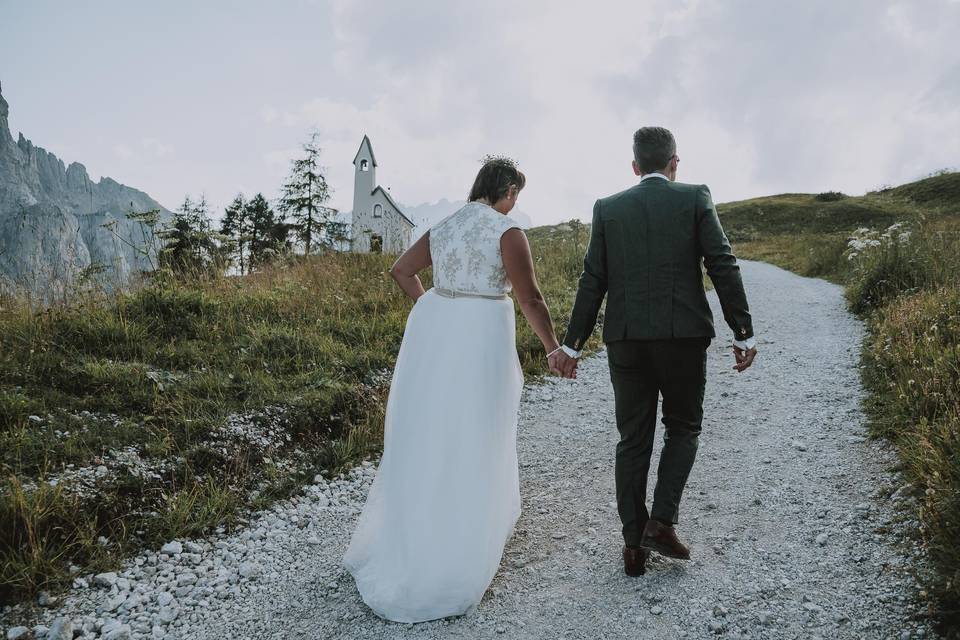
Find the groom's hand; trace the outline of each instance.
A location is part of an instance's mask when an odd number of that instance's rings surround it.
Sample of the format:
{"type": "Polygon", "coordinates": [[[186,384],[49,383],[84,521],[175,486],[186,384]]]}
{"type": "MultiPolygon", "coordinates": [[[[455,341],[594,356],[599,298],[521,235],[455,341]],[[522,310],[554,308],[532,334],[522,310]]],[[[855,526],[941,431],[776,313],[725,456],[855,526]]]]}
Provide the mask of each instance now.
{"type": "Polygon", "coordinates": [[[739,372],[742,372],[751,366],[757,354],[756,346],[746,350],[745,350],[735,346],[733,347],[736,363],[733,368],[739,372]]]}
{"type": "Polygon", "coordinates": [[[564,378],[576,378],[575,372],[577,361],[561,351],[551,355],[548,359],[549,367],[552,372],[564,378]]]}

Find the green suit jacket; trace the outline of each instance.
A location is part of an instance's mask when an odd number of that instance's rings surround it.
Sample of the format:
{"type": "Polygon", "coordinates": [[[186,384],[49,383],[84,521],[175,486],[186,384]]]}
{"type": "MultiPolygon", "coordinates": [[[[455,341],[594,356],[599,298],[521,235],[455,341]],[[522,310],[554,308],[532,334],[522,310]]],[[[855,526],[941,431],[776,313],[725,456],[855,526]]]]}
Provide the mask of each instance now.
{"type": "Polygon", "coordinates": [[[706,186],[680,183],[657,177],[651,177],[620,193],[598,200],[594,206],[591,234],[573,310],[563,344],[579,351],[593,331],[604,295],[608,297],[603,324],[603,341],[666,339],[715,336],[712,313],[705,295],[701,265],[705,266],[719,298],[725,319],[739,341],[753,336],[751,319],[739,268],[706,186]]]}

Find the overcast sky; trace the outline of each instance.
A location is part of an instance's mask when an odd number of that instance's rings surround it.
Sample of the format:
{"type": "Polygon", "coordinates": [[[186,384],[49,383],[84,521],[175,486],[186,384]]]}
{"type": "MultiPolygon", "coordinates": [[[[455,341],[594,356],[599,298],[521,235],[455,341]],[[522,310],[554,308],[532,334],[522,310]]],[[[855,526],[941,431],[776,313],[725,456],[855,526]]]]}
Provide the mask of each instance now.
{"type": "Polygon", "coordinates": [[[352,158],[364,133],[370,135],[378,159],[378,181],[405,205],[464,197],[485,153],[515,157],[529,178],[519,203],[536,224],[589,216],[594,199],[631,186],[631,135],[639,125],[668,126],[677,136],[681,180],[709,184],[718,202],[781,192],[813,192],[835,189],[854,194],[960,164],[960,0],[632,1],[617,2],[401,0],[139,2],[102,0],[91,3],[0,0],[0,81],[11,108],[10,127],[69,162],[81,161],[95,179],[104,174],[149,193],[170,209],[186,195],[203,193],[220,209],[239,191],[274,197],[300,144],[314,127],[319,131],[337,208],[352,207],[352,158]]]}

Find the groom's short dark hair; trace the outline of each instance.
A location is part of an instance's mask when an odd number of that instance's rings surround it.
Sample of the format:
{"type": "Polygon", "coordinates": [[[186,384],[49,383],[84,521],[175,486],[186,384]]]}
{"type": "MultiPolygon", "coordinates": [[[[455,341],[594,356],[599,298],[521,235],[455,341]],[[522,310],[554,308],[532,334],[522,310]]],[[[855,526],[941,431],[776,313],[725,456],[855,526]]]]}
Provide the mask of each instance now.
{"type": "Polygon", "coordinates": [[[673,135],[668,129],[661,127],[642,127],[635,132],[633,140],[633,150],[635,159],[643,173],[651,173],[665,168],[676,151],[676,143],[673,135]]]}

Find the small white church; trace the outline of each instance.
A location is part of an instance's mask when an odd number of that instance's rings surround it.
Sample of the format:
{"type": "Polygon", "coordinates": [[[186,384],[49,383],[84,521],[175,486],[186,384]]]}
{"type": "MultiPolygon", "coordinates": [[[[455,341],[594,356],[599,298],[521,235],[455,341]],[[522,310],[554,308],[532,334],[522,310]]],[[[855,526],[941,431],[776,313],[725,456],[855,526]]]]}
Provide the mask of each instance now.
{"type": "Polygon", "coordinates": [[[375,174],[377,164],[369,138],[365,134],[353,162],[355,169],[355,180],[352,218],[351,251],[366,253],[370,252],[400,254],[410,246],[412,231],[416,224],[405,215],[387,190],[377,184],[375,174]]]}

